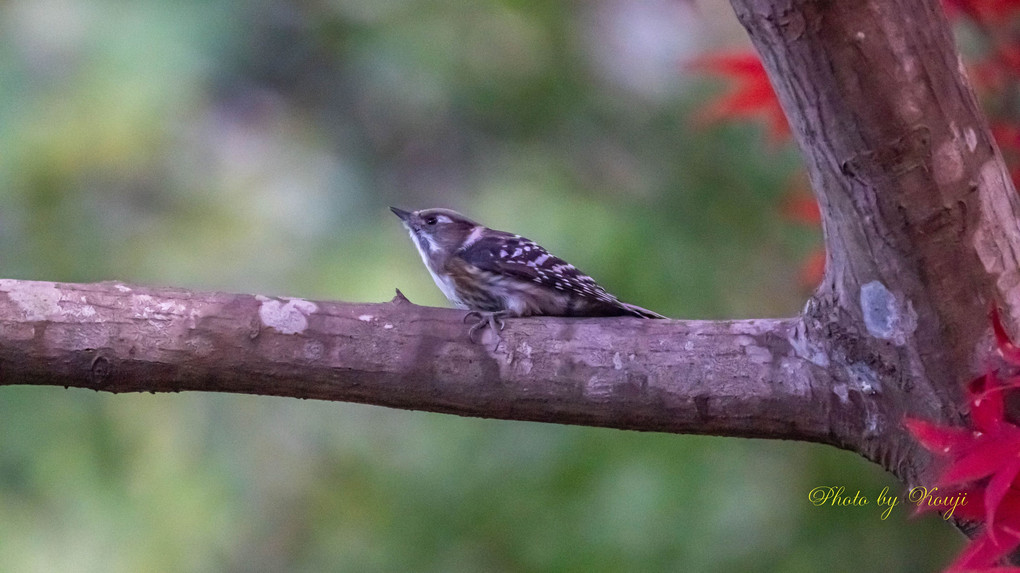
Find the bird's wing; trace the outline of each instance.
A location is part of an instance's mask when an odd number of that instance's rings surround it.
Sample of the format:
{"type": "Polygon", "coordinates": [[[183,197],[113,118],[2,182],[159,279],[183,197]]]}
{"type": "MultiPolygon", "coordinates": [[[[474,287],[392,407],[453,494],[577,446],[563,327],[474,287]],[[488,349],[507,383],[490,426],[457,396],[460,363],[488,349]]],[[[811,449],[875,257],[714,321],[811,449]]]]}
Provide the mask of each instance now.
{"type": "Polygon", "coordinates": [[[580,314],[597,314],[601,315],[630,314],[637,316],[659,316],[648,311],[622,303],[588,276],[569,263],[551,254],[538,244],[520,235],[500,234],[483,237],[458,253],[461,259],[483,271],[538,285],[542,287],[561,292],[576,300],[572,306],[580,314]]]}

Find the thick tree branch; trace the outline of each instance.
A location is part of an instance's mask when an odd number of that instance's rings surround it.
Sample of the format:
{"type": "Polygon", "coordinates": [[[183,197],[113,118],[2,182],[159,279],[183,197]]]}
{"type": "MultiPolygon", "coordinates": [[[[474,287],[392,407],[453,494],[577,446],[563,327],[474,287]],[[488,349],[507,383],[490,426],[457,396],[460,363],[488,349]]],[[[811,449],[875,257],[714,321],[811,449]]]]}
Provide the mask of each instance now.
{"type": "Polygon", "coordinates": [[[860,399],[887,414],[875,429],[846,445],[912,481],[926,472],[927,457],[919,454],[900,424],[904,415],[961,423],[961,384],[985,367],[989,348],[987,310],[993,302],[1004,304],[1010,316],[1018,317],[1020,232],[1016,194],[968,82],[941,7],[936,0],[730,0],[763,59],[805,157],[822,211],[828,254],[826,279],[804,314],[809,335],[831,360],[830,374],[837,383],[869,388],[860,399]]]}
{"type": "Polygon", "coordinates": [[[464,312],[416,306],[401,298],[382,304],[350,304],[146,288],[109,283],[83,285],[4,280],[0,282],[0,385],[21,384],[72,386],[113,392],[202,390],[339,400],[474,416],[580,424],[630,429],[834,442],[830,429],[833,402],[827,398],[825,374],[797,319],[735,321],[731,322],[536,318],[509,320],[498,345],[491,338],[478,345],[467,340],[464,312]]]}

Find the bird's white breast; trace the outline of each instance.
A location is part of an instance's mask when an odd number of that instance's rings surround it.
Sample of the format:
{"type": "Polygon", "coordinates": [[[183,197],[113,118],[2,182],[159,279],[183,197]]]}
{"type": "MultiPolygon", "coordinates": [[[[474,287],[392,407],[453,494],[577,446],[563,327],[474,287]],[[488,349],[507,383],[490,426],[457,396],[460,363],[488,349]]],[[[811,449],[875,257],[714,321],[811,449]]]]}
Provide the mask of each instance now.
{"type": "MultiPolygon", "coordinates": [[[[429,254],[418,239],[413,231],[409,230],[409,234],[421,257],[423,262],[437,286],[448,300],[458,308],[467,309],[467,306],[462,303],[456,293],[455,287],[452,278],[439,275],[434,269],[429,254]]],[[[430,240],[426,237],[429,247],[434,249],[435,247],[430,240]]]]}

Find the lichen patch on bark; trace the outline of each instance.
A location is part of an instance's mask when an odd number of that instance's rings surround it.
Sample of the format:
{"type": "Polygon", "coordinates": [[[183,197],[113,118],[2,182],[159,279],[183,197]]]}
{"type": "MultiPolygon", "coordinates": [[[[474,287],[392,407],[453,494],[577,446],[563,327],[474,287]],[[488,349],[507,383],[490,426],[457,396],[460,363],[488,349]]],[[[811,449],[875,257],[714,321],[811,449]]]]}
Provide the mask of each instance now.
{"type": "Polygon", "coordinates": [[[274,329],[283,334],[296,334],[304,332],[308,325],[307,316],[318,310],[318,306],[314,303],[303,299],[293,298],[284,301],[272,299],[259,295],[256,299],[260,302],[259,311],[259,317],[264,325],[274,329]]]}
{"type": "Polygon", "coordinates": [[[860,304],[865,326],[870,335],[879,338],[892,341],[896,344],[901,346],[905,344],[908,338],[917,328],[917,314],[909,300],[901,301],[879,281],[875,280],[862,285],[860,292],[860,304]]]}

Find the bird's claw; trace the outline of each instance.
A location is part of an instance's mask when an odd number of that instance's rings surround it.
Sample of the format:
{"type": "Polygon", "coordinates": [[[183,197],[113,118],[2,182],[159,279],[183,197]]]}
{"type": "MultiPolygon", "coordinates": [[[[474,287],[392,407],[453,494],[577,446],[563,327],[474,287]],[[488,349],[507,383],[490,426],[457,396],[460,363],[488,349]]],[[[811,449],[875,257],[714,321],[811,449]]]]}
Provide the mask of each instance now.
{"type": "Polygon", "coordinates": [[[468,332],[469,340],[474,343],[480,343],[482,340],[475,340],[475,334],[481,331],[488,325],[497,339],[496,344],[498,345],[500,338],[499,334],[505,327],[504,312],[489,312],[471,311],[465,315],[463,320],[466,324],[470,318],[478,319],[470,328],[468,332]]]}

